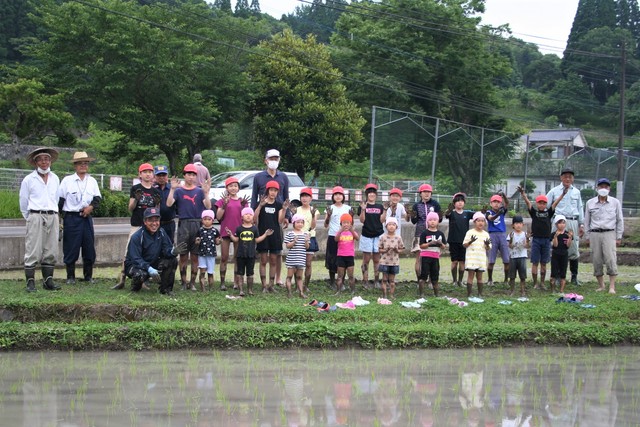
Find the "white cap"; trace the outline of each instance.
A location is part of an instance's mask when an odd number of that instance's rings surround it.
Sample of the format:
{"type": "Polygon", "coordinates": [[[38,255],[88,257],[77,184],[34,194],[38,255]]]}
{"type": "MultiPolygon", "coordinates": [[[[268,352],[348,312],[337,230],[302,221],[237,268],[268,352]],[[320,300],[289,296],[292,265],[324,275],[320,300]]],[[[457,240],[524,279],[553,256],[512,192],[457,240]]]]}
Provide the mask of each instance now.
{"type": "Polygon", "coordinates": [[[397,227],[398,223],[397,218],[393,217],[389,216],[391,217],[386,218],[385,226],[391,223],[395,224],[397,227]]]}
{"type": "Polygon", "coordinates": [[[265,159],[267,159],[271,157],[280,157],[280,153],[278,150],[274,149],[271,149],[266,152],[265,159]]]}
{"type": "Polygon", "coordinates": [[[558,223],[560,220],[564,220],[566,223],[566,218],[565,216],[561,214],[557,214],[554,219],[554,224],[558,223]]]}

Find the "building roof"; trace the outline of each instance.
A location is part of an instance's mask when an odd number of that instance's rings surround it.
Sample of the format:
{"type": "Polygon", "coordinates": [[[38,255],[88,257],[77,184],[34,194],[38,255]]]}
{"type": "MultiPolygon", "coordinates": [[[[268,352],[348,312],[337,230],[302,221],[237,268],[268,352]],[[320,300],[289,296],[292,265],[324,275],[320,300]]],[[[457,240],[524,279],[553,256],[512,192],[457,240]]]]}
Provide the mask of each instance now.
{"type": "Polygon", "coordinates": [[[562,128],[558,129],[536,129],[531,131],[529,135],[529,143],[548,142],[564,142],[575,141],[578,137],[584,144],[575,144],[581,146],[586,146],[586,139],[585,139],[581,129],[567,129],[562,128]]]}

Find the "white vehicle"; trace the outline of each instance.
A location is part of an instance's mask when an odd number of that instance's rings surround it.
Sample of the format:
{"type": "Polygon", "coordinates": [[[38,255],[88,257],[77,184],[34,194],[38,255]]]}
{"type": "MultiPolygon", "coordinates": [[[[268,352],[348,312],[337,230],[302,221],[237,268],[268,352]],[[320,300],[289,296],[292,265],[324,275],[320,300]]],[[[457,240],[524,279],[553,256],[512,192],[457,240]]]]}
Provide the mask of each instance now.
{"type": "MultiPolygon", "coordinates": [[[[232,177],[238,178],[240,190],[238,194],[241,199],[246,195],[250,198],[252,194],[254,176],[261,171],[230,171],[221,173],[216,175],[211,178],[211,188],[209,193],[209,197],[213,203],[221,198],[226,189],[224,183],[227,178],[232,177]]],[[[304,183],[296,173],[290,172],[285,172],[289,180],[289,199],[293,204],[300,205],[300,191],[306,187],[304,183]]]]}

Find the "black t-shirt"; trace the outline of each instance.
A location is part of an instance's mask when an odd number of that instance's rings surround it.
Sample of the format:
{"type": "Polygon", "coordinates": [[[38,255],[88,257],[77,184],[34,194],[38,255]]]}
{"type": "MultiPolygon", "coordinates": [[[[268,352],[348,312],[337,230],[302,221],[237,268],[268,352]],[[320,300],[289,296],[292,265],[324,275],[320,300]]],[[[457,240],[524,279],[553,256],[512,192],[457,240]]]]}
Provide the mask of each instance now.
{"type": "Polygon", "coordinates": [[[239,238],[238,250],[236,256],[240,258],[256,258],[256,245],[255,241],[256,237],[259,237],[259,233],[258,229],[255,225],[248,227],[242,226],[237,227],[235,231],[235,235],[239,238]]]}
{"type": "Polygon", "coordinates": [[[152,207],[158,207],[153,199],[161,200],[162,195],[159,189],[155,187],[147,188],[140,183],[132,186],[130,192],[130,198],[136,198],[135,194],[138,189],[142,191],[142,195],[138,201],[132,213],[130,224],[135,227],[136,226],[143,226],[143,217],[145,209],[152,207]]]}
{"type": "Polygon", "coordinates": [[[280,223],[278,222],[279,213],[282,208],[282,204],[276,200],[274,203],[266,203],[260,210],[258,218],[258,228],[260,235],[264,234],[268,229],[272,229],[275,232],[269,236],[259,244],[262,249],[282,247],[282,236],[280,223]]]}
{"type": "MultiPolygon", "coordinates": [[[[362,236],[370,238],[378,237],[384,234],[384,229],[381,221],[381,217],[384,212],[384,208],[382,204],[371,204],[367,203],[365,209],[365,220],[362,229],[362,236]]],[[[358,216],[361,212],[361,207],[358,207],[358,216]]]]}
{"type": "Polygon", "coordinates": [[[536,208],[533,205],[529,211],[532,222],[531,229],[533,237],[540,238],[545,238],[550,235],[552,227],[552,218],[554,214],[554,209],[550,208],[540,211],[536,208]]]}
{"type": "MultiPolygon", "coordinates": [[[[558,244],[555,248],[552,244],[552,253],[559,255],[568,255],[568,248],[567,243],[569,236],[566,231],[557,237],[558,244]]],[[[550,234],[550,240],[554,240],[553,239],[555,232],[550,234]]]]}
{"type": "Polygon", "coordinates": [[[468,210],[463,210],[462,214],[454,211],[448,216],[449,222],[449,228],[448,239],[449,243],[463,243],[465,235],[469,229],[469,222],[472,218],[475,212],[468,210]]]}

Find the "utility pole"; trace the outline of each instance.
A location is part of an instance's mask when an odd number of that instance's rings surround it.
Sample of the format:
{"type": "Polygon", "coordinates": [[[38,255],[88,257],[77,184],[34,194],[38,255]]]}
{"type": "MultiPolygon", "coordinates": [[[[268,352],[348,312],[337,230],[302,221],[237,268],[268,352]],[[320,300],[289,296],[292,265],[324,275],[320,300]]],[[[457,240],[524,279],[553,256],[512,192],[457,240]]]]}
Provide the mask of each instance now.
{"type": "Polygon", "coordinates": [[[623,41],[621,45],[621,68],[620,91],[620,101],[619,114],[620,120],[619,125],[618,152],[617,185],[617,189],[616,196],[621,203],[623,202],[624,192],[624,174],[625,170],[624,153],[625,104],[626,67],[626,55],[625,42],[623,41]]]}

